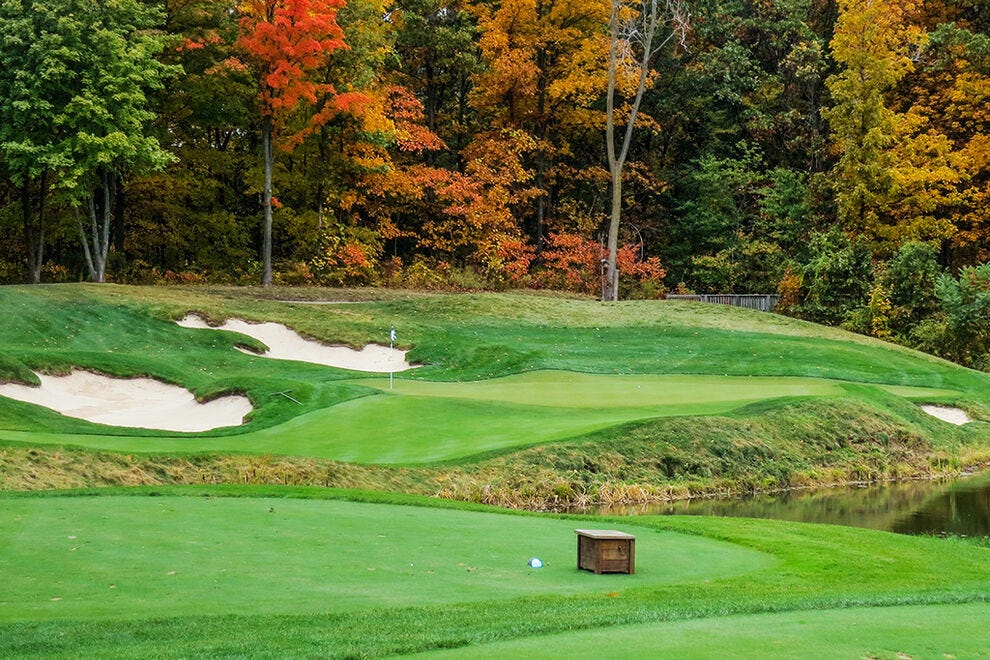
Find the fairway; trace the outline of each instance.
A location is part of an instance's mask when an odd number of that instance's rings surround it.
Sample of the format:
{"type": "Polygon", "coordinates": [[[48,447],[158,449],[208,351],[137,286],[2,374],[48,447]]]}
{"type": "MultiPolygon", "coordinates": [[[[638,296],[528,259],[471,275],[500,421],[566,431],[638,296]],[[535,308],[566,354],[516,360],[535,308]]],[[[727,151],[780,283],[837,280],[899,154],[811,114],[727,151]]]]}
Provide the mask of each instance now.
{"type": "Polygon", "coordinates": [[[637,574],[600,576],[575,569],[575,528],[588,523],[555,519],[381,504],[282,499],[167,497],[42,497],[4,500],[0,512],[0,572],[0,622],[64,619],[117,619],[215,614],[296,614],[568,594],[620,592],[627,589],[699,582],[746,574],[775,564],[769,555],[724,542],[673,532],[660,532],[628,523],[623,528],[637,535],[637,574]],[[534,556],[543,559],[543,569],[531,569],[526,563],[534,556]]]}

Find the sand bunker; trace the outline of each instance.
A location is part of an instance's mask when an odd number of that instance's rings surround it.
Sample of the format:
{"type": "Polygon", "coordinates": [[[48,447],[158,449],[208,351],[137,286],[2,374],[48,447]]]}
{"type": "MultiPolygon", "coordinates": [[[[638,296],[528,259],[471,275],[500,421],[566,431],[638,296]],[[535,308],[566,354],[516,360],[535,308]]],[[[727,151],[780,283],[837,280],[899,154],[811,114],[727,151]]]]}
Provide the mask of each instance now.
{"type": "Polygon", "coordinates": [[[209,326],[200,316],[188,315],[176,323],[187,328],[223,330],[241,333],[264,343],[269,349],[261,356],[274,359],[300,361],[358,371],[381,373],[404,371],[415,367],[406,361],[405,356],[408,352],[370,343],[360,351],[344,346],[332,346],[304,338],[286,326],[274,322],[250,323],[236,319],[230,319],[221,326],[209,326]]]}
{"type": "Polygon", "coordinates": [[[73,371],[69,376],[53,376],[38,374],[42,386],[35,387],[11,383],[0,385],[0,395],[49,408],[68,416],[107,425],[176,431],[203,431],[242,424],[244,416],[253,410],[250,401],[244,396],[233,395],[220,398],[204,403],[197,402],[193,394],[184,388],[148,378],[119,379],[85,371],[73,371]]]}
{"type": "Polygon", "coordinates": [[[922,405],[921,408],[927,413],[937,418],[952,424],[958,425],[962,425],[973,421],[964,410],[958,408],[952,407],[932,405],[922,405]]]}

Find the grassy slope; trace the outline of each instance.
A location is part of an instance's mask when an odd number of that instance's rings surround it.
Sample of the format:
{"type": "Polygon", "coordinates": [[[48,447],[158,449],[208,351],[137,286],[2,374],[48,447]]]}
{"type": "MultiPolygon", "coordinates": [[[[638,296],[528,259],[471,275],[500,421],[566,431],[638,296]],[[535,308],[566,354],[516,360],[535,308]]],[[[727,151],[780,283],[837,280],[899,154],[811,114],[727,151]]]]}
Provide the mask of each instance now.
{"type": "MultiPolygon", "coordinates": [[[[3,509],[16,536],[0,544],[0,559],[7,575],[26,574],[4,587],[3,598],[14,611],[0,627],[0,656],[115,657],[235,654],[369,656],[476,644],[577,630],[748,613],[879,605],[981,602],[987,599],[988,550],[960,542],[899,536],[865,530],[738,519],[641,518],[637,521],[500,515],[448,505],[446,510],[390,505],[416,502],[353,492],[346,497],[381,502],[366,504],[272,498],[273,490],[198,489],[200,493],[241,494],[246,499],[211,499],[166,497],[123,499],[34,497],[5,499],[3,509]],[[637,576],[594,576],[573,569],[573,527],[593,525],[631,529],[642,543],[637,576]],[[547,568],[537,574],[524,566],[535,546],[549,559],[547,568]],[[53,558],[30,557],[30,549],[43,547],[53,558]],[[51,561],[61,569],[54,575],[43,571],[51,561]],[[229,543],[237,552],[220,551],[216,543],[229,543]],[[141,600],[145,589],[154,602],[141,600]]],[[[293,491],[301,497],[327,497],[327,491],[293,491]]],[[[634,634],[619,636],[635,652],[634,634]]],[[[531,650],[541,640],[524,642],[531,650]]]]}
{"type": "MultiPolygon", "coordinates": [[[[406,464],[455,460],[455,465],[375,472],[285,458],[273,481],[397,488],[505,504],[549,505],[597,498],[654,497],[739,487],[758,488],[933,473],[990,458],[990,430],[980,423],[961,430],[923,415],[906,398],[962,402],[982,416],[990,409],[990,377],[901,348],[782,317],[723,307],[680,303],[630,302],[613,305],[525,294],[433,296],[376,292],[383,299],[335,305],[309,305],[271,301],[264,296],[302,297],[314,291],[187,290],[81,286],[0,288],[0,301],[9,319],[0,328],[0,373],[23,378],[27,368],[64,369],[77,365],[123,375],[148,374],[185,385],[204,398],[228,391],[245,391],[258,408],[246,427],[185,435],[100,427],[17,402],[0,401],[0,441],[7,441],[8,468],[0,472],[0,486],[23,489],[33,482],[67,485],[188,482],[231,478],[220,458],[192,470],[183,456],[207,453],[299,456],[352,462],[406,464]],[[392,392],[382,379],[336,369],[257,358],[232,350],[235,343],[257,346],[252,340],[228,333],[182,329],[169,322],[192,310],[213,318],[276,319],[314,337],[359,345],[385,336],[392,323],[425,367],[403,374],[392,392]],[[49,478],[32,469],[41,463],[56,465],[63,445],[142,454],[162,454],[147,471],[161,476],[105,480],[93,464],[49,478]],[[50,445],[53,461],[41,461],[17,448],[50,445]],[[614,484],[634,484],[639,492],[618,493],[614,484]],[[302,406],[276,394],[289,389],[302,406]],[[462,383],[481,375],[490,380],[462,383]]],[[[367,297],[367,291],[333,291],[321,295],[367,297]]],[[[239,475],[254,469],[246,458],[230,470],[239,475]]]]}

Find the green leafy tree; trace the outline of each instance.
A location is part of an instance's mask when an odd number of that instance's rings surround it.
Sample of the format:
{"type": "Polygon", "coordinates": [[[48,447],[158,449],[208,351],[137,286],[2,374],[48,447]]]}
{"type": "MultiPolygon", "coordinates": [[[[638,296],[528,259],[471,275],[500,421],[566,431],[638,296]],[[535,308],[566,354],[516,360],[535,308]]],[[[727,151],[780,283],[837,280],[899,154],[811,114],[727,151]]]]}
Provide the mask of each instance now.
{"type": "Polygon", "coordinates": [[[889,300],[892,306],[891,313],[891,324],[894,331],[905,335],[921,321],[937,312],[939,303],[934,290],[941,272],[938,265],[936,250],[928,243],[910,242],[903,245],[895,256],[888,264],[881,283],[889,293],[889,300]]]}
{"type": "Polygon", "coordinates": [[[817,322],[836,325],[843,321],[849,313],[867,303],[873,280],[871,253],[863,242],[851,240],[836,227],[826,232],[813,235],[810,244],[811,258],[803,270],[803,282],[806,292],[804,300],[800,307],[800,315],[817,322]]]}
{"type": "MultiPolygon", "coordinates": [[[[0,84],[4,121],[0,121],[0,142],[8,164],[22,190],[38,180],[40,201],[44,201],[48,181],[77,212],[78,230],[91,280],[104,282],[115,196],[120,178],[130,172],[163,166],[169,157],[146,129],[152,117],[147,94],[149,89],[160,87],[167,70],[156,58],[165,39],[153,29],[160,23],[160,12],[136,0],[119,0],[110,4],[93,0],[57,0],[50,2],[7,0],[2,5],[3,80],[0,84]]],[[[28,238],[38,242],[33,257],[29,257],[35,279],[40,267],[42,227],[28,238]]]]}
{"type": "Polygon", "coordinates": [[[936,285],[936,291],[947,320],[947,344],[942,350],[949,353],[949,357],[967,365],[986,367],[990,361],[990,262],[978,266],[964,267],[956,278],[946,274],[940,276],[936,285]]]}
{"type": "Polygon", "coordinates": [[[153,95],[158,114],[152,130],[177,158],[162,171],[129,178],[125,188],[127,233],[122,242],[128,258],[129,276],[142,280],[170,271],[194,270],[220,279],[244,274],[245,265],[257,260],[257,251],[252,244],[257,222],[257,203],[247,194],[256,162],[253,105],[257,91],[248,75],[224,65],[233,55],[238,24],[227,3],[216,0],[168,0],[163,30],[172,38],[159,59],[179,70],[171,84],[153,95]]]}
{"type": "MultiPolygon", "coordinates": [[[[397,0],[390,13],[395,29],[395,53],[399,56],[394,69],[395,81],[413,92],[422,104],[425,126],[446,143],[454,154],[467,145],[472,128],[473,118],[468,99],[472,77],[480,71],[476,23],[464,3],[450,0],[397,0]]],[[[434,165],[435,155],[432,151],[425,154],[428,165],[434,165]]]]}

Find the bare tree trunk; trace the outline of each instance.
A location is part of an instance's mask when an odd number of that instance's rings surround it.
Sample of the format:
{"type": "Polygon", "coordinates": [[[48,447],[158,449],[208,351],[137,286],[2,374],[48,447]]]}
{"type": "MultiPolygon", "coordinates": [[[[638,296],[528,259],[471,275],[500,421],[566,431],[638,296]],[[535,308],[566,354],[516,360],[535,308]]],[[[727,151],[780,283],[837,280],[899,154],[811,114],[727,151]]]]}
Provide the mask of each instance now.
{"type": "Polygon", "coordinates": [[[273,122],[271,117],[265,117],[262,124],[262,139],[264,170],[264,180],[263,203],[264,210],[262,255],[263,265],[262,285],[269,287],[272,283],[272,173],[274,160],[273,145],[273,122]]]}
{"type": "Polygon", "coordinates": [[[87,204],[89,226],[88,231],[84,228],[82,216],[77,205],[75,209],[78,229],[90,278],[93,282],[100,283],[105,282],[106,263],[109,249],[113,196],[111,188],[113,176],[110,172],[105,171],[100,174],[101,189],[96,190],[88,197],[87,204]],[[102,202],[99,208],[96,203],[96,198],[102,190],[102,202]]]}
{"type": "Polygon", "coordinates": [[[611,0],[610,29],[610,43],[608,65],[606,136],[607,157],[611,176],[611,207],[606,250],[607,254],[604,277],[603,301],[617,301],[619,276],[616,264],[622,197],[622,174],[627,159],[634,127],[649,76],[651,58],[658,50],[678,36],[683,43],[687,27],[687,13],[680,0],[641,0],[638,17],[633,21],[623,21],[620,15],[624,6],[623,0],[611,0]],[[616,106],[615,99],[619,64],[636,66],[637,85],[620,145],[616,144],[616,106]],[[655,40],[660,25],[670,21],[671,33],[657,44],[655,40]],[[639,56],[632,60],[633,49],[639,49],[639,56]],[[661,14],[660,2],[665,3],[661,14]]]}
{"type": "Polygon", "coordinates": [[[125,247],[125,228],[124,221],[126,200],[125,195],[123,176],[113,176],[114,191],[113,222],[112,240],[114,249],[118,254],[123,255],[125,247]]]}

